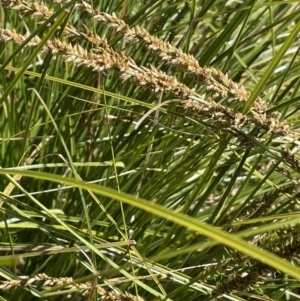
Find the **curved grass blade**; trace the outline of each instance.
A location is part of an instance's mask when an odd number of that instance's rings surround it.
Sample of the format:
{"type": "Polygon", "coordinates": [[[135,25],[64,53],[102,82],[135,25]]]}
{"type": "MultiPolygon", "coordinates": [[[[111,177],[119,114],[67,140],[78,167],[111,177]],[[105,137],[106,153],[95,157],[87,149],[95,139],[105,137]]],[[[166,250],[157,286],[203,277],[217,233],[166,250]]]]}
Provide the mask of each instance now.
{"type": "MultiPolygon", "coordinates": [[[[300,280],[300,268],[296,267],[277,256],[269,252],[252,245],[238,237],[230,234],[220,229],[199,221],[187,215],[172,211],[162,206],[141,198],[136,198],[129,194],[121,192],[120,193],[110,188],[87,183],[73,179],[41,172],[23,171],[13,171],[4,169],[0,169],[0,174],[18,174],[38,179],[45,180],[72,185],[78,187],[92,191],[106,197],[121,201],[153,214],[164,218],[208,237],[209,238],[261,261],[276,269],[281,271],[293,277],[298,280],[300,280]]],[[[50,216],[73,232],[73,234],[88,246],[90,246],[98,254],[98,250],[88,242],[81,237],[69,227],[55,216],[49,212],[50,216]]],[[[49,210],[41,204],[38,205],[47,212],[49,210]]]]}

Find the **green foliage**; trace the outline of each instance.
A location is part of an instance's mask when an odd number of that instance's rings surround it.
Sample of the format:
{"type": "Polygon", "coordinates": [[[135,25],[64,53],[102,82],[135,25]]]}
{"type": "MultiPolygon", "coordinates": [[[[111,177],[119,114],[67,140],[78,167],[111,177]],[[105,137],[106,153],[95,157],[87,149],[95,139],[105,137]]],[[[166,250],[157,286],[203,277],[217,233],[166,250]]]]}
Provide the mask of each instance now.
{"type": "Polygon", "coordinates": [[[33,2],[5,0],[1,2],[0,53],[0,95],[1,99],[0,130],[0,215],[0,300],[141,300],[299,300],[299,206],[300,162],[298,158],[299,44],[299,4],[294,1],[131,1],[93,1],[90,6],[74,1],[59,1],[33,2]],[[161,41],[168,42],[179,50],[170,49],[161,41]],[[196,59],[197,64],[182,53],[188,53],[196,59]]]}

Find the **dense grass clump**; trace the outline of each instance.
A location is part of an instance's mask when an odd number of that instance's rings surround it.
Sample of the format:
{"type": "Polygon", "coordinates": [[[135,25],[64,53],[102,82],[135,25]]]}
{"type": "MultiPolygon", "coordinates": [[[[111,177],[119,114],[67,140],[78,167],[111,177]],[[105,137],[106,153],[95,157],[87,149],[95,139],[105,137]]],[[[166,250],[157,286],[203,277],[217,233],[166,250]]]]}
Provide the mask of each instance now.
{"type": "Polygon", "coordinates": [[[299,85],[299,6],[297,2],[269,1],[107,1],[14,1],[2,0],[0,33],[1,161],[0,204],[1,213],[0,274],[0,300],[168,300],[300,300],[299,235],[299,216],[300,170],[298,120],[299,85]]]}

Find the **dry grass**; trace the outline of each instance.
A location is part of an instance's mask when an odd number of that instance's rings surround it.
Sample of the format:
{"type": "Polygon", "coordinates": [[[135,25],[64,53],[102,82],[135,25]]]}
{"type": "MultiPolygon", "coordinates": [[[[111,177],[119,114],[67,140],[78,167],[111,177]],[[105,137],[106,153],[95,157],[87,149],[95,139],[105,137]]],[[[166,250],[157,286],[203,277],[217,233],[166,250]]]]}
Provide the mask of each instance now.
{"type": "Polygon", "coordinates": [[[78,293],[83,296],[90,296],[94,289],[96,290],[102,300],[109,301],[117,301],[115,300],[124,301],[143,301],[143,298],[133,296],[129,293],[125,293],[124,295],[113,292],[109,292],[100,287],[93,288],[92,283],[74,283],[74,280],[70,277],[59,277],[61,278],[50,277],[43,273],[42,274],[38,274],[33,277],[22,276],[17,280],[5,281],[1,281],[0,287],[0,291],[6,291],[20,287],[25,287],[30,286],[34,287],[38,286],[44,289],[50,288],[56,286],[62,287],[66,290],[71,290],[78,293]]]}

